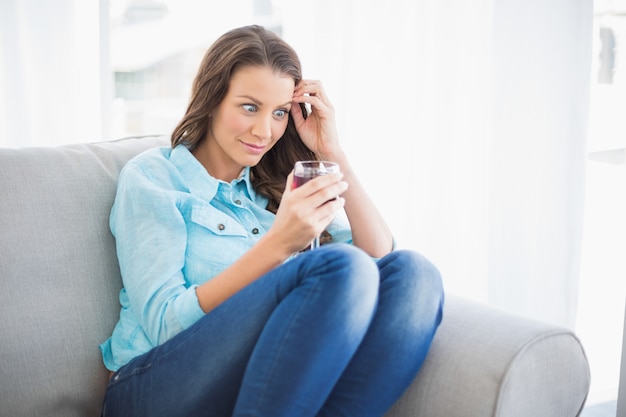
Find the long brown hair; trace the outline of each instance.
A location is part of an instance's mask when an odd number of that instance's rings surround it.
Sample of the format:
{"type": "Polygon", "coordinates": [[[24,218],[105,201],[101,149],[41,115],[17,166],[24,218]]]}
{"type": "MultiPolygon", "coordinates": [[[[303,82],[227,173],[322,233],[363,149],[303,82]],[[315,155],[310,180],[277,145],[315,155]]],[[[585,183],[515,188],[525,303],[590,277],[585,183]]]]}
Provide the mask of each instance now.
{"type": "MultiPolygon", "coordinates": [[[[206,52],[193,83],[191,97],[186,113],[173,132],[171,138],[172,147],[182,144],[192,150],[205,139],[212,122],[212,115],[226,95],[229,87],[231,77],[237,69],[246,66],[264,66],[292,77],[296,85],[302,78],[300,61],[294,50],[276,34],[259,26],[254,25],[234,29],[221,36],[206,52]]],[[[256,191],[270,200],[267,209],[275,213],[278,208],[284,189],[286,176],[291,172],[295,161],[316,159],[316,155],[305,146],[296,130],[293,118],[289,115],[287,127],[282,137],[263,157],[257,165],[251,168],[251,181],[256,191]]]]}

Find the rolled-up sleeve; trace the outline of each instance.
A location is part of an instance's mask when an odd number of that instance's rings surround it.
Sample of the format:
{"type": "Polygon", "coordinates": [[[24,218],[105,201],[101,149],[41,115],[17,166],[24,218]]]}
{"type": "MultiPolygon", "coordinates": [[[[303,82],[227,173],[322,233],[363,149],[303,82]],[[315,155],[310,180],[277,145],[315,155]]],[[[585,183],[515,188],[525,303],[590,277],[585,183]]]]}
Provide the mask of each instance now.
{"type": "Polygon", "coordinates": [[[204,314],[199,305],[194,285],[190,285],[185,279],[183,272],[187,242],[187,229],[180,205],[180,190],[168,184],[176,180],[167,172],[151,172],[148,167],[130,162],[124,169],[119,177],[117,194],[110,218],[110,228],[116,240],[117,253],[127,302],[122,304],[122,314],[132,315],[152,345],[160,344],[192,325],[204,314]]]}

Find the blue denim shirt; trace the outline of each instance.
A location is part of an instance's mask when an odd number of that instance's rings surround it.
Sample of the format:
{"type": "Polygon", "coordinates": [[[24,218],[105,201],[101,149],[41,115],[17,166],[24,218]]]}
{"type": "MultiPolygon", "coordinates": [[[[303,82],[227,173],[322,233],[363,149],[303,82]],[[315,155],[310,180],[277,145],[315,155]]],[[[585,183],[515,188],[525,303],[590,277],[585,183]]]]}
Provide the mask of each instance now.
{"type": "MultiPolygon", "coordinates": [[[[175,148],[159,148],[146,151],[129,161],[120,174],[115,202],[110,215],[110,227],[115,238],[123,285],[119,297],[121,305],[120,317],[111,337],[100,346],[105,366],[115,371],[135,357],[164,342],[193,324],[204,314],[198,303],[195,288],[223,271],[256,243],[270,229],[276,215],[266,210],[268,200],[254,191],[249,178],[249,168],[245,168],[239,178],[229,183],[213,178],[185,146],[180,145],[175,148]]],[[[347,222],[336,220],[328,228],[335,242],[351,242],[351,234],[347,222]]]]}

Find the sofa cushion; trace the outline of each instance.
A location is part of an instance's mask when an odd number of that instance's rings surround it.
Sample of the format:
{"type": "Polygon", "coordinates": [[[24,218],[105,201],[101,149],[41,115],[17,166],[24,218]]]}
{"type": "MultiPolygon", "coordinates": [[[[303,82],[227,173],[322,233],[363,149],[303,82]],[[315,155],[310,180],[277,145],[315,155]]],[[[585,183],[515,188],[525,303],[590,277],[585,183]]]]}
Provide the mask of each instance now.
{"type": "Polygon", "coordinates": [[[110,334],[119,314],[118,294],[121,284],[113,239],[108,226],[108,215],[113,201],[118,173],[127,160],[144,149],[169,144],[167,137],[152,136],[99,143],[46,148],[0,149],[0,224],[2,236],[0,240],[0,316],[1,320],[0,365],[0,414],[10,416],[97,416],[108,373],[102,364],[98,346],[110,334]]]}

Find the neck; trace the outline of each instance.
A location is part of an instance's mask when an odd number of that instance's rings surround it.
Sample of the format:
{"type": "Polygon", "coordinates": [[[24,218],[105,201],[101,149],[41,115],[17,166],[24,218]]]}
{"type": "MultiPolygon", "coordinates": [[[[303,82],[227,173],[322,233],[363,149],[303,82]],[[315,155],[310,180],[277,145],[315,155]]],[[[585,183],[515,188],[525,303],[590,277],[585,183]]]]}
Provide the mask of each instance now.
{"type": "Polygon", "coordinates": [[[224,158],[219,158],[219,152],[211,152],[209,144],[209,141],[205,140],[192,151],[192,153],[203,166],[210,175],[215,178],[229,183],[240,176],[240,174],[243,167],[236,165],[230,160],[224,160],[224,158]]]}

